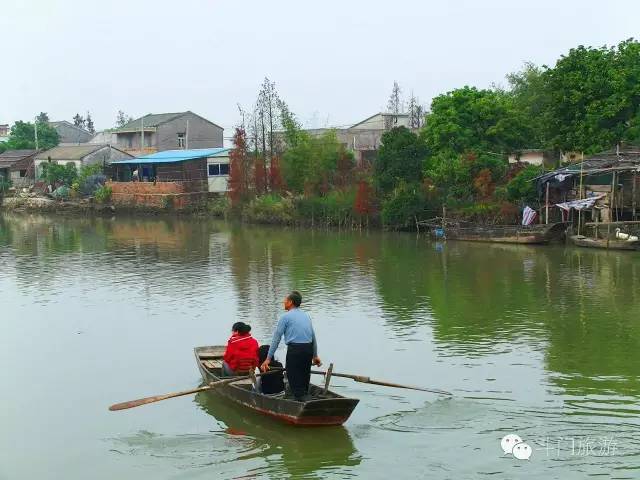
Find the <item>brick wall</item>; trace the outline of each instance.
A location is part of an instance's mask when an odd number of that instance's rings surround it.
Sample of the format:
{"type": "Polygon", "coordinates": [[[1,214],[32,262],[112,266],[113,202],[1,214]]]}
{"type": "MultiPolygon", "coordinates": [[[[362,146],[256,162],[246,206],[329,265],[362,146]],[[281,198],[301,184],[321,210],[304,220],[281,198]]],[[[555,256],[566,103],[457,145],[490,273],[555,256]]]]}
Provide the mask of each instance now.
{"type": "Polygon", "coordinates": [[[164,208],[171,206],[176,209],[182,209],[196,206],[206,201],[207,191],[193,184],[196,182],[156,182],[155,184],[151,182],[115,182],[111,181],[107,183],[112,188],[112,204],[133,207],[139,206],[141,207],[164,208]]]}

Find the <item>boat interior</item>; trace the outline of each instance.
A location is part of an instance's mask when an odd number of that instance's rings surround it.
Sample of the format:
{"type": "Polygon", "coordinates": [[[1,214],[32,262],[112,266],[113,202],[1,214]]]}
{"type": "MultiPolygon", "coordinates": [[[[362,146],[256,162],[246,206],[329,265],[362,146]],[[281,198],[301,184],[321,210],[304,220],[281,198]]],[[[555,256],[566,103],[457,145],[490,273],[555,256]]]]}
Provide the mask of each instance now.
{"type": "MultiPolygon", "coordinates": [[[[208,347],[197,347],[196,351],[199,361],[204,368],[217,378],[222,378],[222,368],[223,358],[225,350],[225,346],[210,346],[208,347]]],[[[310,383],[309,394],[312,399],[342,398],[341,396],[328,390],[325,394],[323,388],[310,383]]],[[[233,383],[234,386],[248,390],[255,390],[255,379],[250,378],[245,380],[240,380],[233,383]]],[[[268,396],[285,399],[285,392],[268,396]]]]}

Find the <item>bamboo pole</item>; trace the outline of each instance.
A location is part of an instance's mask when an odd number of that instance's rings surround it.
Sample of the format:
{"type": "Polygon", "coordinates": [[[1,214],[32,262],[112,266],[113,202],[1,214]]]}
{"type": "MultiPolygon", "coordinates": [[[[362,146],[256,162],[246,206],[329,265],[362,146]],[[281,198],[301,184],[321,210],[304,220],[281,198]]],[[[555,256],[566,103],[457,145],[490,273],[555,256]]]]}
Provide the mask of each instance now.
{"type": "MultiPolygon", "coordinates": [[[[583,180],[583,169],[584,161],[582,161],[581,164],[580,172],[579,193],[579,200],[582,200],[583,180]]],[[[580,235],[581,227],[581,220],[582,214],[581,216],[582,209],[578,210],[578,221],[577,234],[580,235]]]]}
{"type": "MultiPolygon", "coordinates": [[[[615,197],[615,185],[616,173],[612,171],[612,183],[610,203],[610,220],[613,220],[614,203],[615,197]]],[[[607,249],[609,249],[610,243],[611,225],[610,221],[607,226],[607,249]]]]}
{"type": "Polygon", "coordinates": [[[546,184],[546,196],[545,215],[545,224],[549,225],[549,190],[550,186],[548,181],[546,184]]]}
{"type": "Polygon", "coordinates": [[[632,180],[632,220],[636,221],[636,182],[637,178],[636,174],[636,170],[633,171],[632,180]]]}

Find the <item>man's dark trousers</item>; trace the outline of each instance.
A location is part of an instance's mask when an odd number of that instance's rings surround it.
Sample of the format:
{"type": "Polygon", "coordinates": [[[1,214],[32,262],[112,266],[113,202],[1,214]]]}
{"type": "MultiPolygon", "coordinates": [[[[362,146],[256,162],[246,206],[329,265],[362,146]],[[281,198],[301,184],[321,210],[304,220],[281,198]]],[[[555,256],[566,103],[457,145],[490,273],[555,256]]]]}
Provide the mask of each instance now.
{"type": "Polygon", "coordinates": [[[308,392],[310,380],[312,359],[313,359],[313,347],[312,343],[291,343],[287,345],[286,364],[286,370],[288,382],[292,392],[296,400],[302,401],[308,392]]]}

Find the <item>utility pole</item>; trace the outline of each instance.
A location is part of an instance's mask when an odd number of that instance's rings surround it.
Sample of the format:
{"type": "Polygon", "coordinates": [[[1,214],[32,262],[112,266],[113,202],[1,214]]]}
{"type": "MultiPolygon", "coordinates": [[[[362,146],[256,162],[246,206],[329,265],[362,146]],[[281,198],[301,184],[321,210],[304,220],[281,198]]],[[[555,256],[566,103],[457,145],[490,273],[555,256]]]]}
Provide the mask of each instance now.
{"type": "Polygon", "coordinates": [[[187,119],[186,123],[185,142],[185,149],[188,149],[189,133],[189,120],[187,119]]]}
{"type": "Polygon", "coordinates": [[[143,155],[144,153],[144,117],[145,116],[141,117],[141,137],[140,150],[143,155]]]}
{"type": "Polygon", "coordinates": [[[37,116],[34,121],[35,142],[35,147],[37,151],[39,148],[38,136],[38,132],[37,123],[38,125],[37,116]]]}

